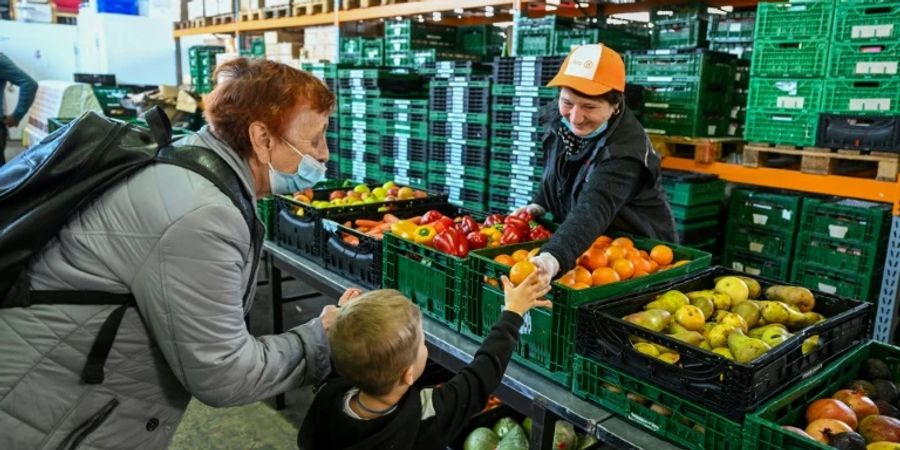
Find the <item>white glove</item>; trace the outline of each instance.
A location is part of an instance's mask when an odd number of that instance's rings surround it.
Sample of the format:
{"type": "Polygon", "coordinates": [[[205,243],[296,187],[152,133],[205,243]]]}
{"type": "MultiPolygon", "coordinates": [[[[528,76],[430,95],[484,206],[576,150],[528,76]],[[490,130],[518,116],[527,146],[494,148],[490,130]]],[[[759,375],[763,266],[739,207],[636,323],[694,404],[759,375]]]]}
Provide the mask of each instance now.
{"type": "Polygon", "coordinates": [[[559,271],[559,263],[555,257],[549,253],[543,252],[538,255],[530,258],[530,261],[536,266],[544,272],[552,279],[554,278],[559,271]]]}
{"type": "Polygon", "coordinates": [[[531,216],[535,218],[539,218],[543,216],[546,212],[544,208],[537,204],[532,203],[526,206],[516,209],[513,214],[518,214],[524,211],[528,212],[531,216]]]}

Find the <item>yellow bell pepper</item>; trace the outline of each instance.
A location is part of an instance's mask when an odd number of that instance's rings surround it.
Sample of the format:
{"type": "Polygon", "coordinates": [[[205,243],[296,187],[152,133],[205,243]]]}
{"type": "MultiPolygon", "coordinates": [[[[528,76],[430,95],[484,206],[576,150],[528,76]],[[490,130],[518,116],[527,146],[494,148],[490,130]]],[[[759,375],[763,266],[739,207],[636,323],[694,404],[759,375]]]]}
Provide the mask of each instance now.
{"type": "Polygon", "coordinates": [[[404,239],[410,240],[414,240],[414,235],[416,230],[418,226],[414,223],[405,219],[400,221],[396,222],[391,225],[391,232],[396,235],[404,239]]]}
{"type": "Polygon", "coordinates": [[[434,239],[437,233],[436,229],[431,225],[421,225],[416,228],[414,234],[414,239],[416,243],[422,244],[427,246],[431,246],[434,239]]]}
{"type": "Polygon", "coordinates": [[[479,231],[483,234],[488,236],[492,241],[496,239],[498,242],[502,235],[502,232],[496,228],[492,227],[484,227],[479,231]]]}

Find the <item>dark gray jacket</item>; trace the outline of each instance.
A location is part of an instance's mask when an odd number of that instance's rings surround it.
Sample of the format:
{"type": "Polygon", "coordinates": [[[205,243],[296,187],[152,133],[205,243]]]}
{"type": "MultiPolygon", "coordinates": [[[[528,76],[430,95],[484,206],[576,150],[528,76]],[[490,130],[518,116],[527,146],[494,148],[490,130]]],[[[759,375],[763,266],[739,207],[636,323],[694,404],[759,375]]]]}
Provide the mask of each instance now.
{"type": "Polygon", "coordinates": [[[533,201],[552,213],[555,221],[563,223],[542,250],[553,255],[559,261],[561,274],[573,269],[578,258],[600,234],[625,232],[669,242],[677,242],[673,217],[660,181],[660,157],[654,150],[642,126],[627,107],[623,105],[621,112],[611,119],[608,129],[599,136],[589,139],[576,154],[567,155],[560,137],[560,129],[563,125],[558,114],[550,122],[544,135],[543,147],[547,160],[540,191],[533,201]]]}

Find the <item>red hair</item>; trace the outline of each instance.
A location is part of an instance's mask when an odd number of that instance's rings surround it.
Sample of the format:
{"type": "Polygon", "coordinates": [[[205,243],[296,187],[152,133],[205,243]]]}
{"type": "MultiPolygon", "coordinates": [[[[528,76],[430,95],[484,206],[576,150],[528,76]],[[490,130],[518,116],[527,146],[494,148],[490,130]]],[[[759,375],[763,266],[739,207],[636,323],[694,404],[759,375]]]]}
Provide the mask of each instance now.
{"type": "Polygon", "coordinates": [[[307,108],[319,113],[331,113],[337,100],[334,95],[321,80],[311,74],[283,64],[263,59],[237,58],[217,67],[213,77],[219,82],[205,101],[205,115],[218,137],[230,145],[232,149],[245,158],[252,156],[252,147],[248,130],[251,123],[258,121],[266,125],[270,131],[279,136],[283,136],[288,122],[292,116],[302,108],[307,108]]]}

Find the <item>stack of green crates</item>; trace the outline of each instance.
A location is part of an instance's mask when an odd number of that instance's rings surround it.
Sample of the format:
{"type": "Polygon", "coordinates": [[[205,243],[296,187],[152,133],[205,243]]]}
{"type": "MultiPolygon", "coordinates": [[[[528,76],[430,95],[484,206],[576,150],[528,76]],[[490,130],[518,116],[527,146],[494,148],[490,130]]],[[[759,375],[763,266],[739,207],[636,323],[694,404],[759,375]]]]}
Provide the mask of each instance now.
{"type": "Polygon", "coordinates": [[[339,89],[338,105],[339,125],[339,162],[341,178],[353,180],[358,183],[373,181],[377,183],[381,181],[380,158],[381,139],[377,128],[380,117],[379,100],[381,93],[377,86],[377,81],[382,72],[376,69],[338,69],[339,89]]]}
{"type": "Polygon", "coordinates": [[[350,37],[341,36],[339,44],[339,59],[342,64],[353,66],[377,67],[384,64],[384,41],[382,38],[350,37]]]}
{"type": "Polygon", "coordinates": [[[833,0],[799,0],[789,3],[759,3],[754,36],[754,49],[752,53],[751,78],[745,134],[747,141],[799,146],[813,146],[815,142],[823,89],[822,81],[826,74],[834,9],[833,0]]]}
{"type": "MultiPolygon", "coordinates": [[[[326,139],[330,154],[329,160],[327,164],[327,168],[326,177],[333,179],[340,178],[339,132],[339,111],[334,111],[330,117],[328,127],[326,133],[326,139]]],[[[301,65],[301,69],[314,75],[324,81],[331,92],[337,95],[339,91],[338,82],[338,65],[333,63],[305,63],[301,65]]]]}
{"type": "Polygon", "coordinates": [[[726,134],[730,137],[743,137],[746,118],[749,89],[750,79],[750,63],[748,60],[738,59],[736,66],[734,89],[732,98],[728,129],[726,134]]]}
{"type": "Polygon", "coordinates": [[[731,102],[734,91],[736,68],[736,56],[702,49],[677,50],[672,49],[640,51],[627,54],[627,66],[628,82],[643,87],[643,104],[641,108],[641,121],[648,133],[695,137],[708,137],[727,136],[731,110],[731,102]]]}
{"type": "Polygon", "coordinates": [[[891,216],[890,205],[847,199],[823,199],[813,198],[804,200],[792,272],[792,282],[817,290],[864,301],[877,302],[888,243],[891,216]]]}
{"type": "Polygon", "coordinates": [[[542,145],[542,130],[541,118],[544,108],[555,100],[557,93],[555,88],[544,87],[557,72],[563,61],[563,57],[530,57],[498,58],[494,64],[494,84],[491,89],[491,112],[492,116],[491,137],[490,185],[489,208],[494,211],[506,212],[531,203],[540,188],[544,168],[545,156],[542,145]]]}
{"type": "Polygon", "coordinates": [[[689,49],[706,47],[707,29],[709,20],[706,6],[701,1],[680,5],[654,8],[651,14],[651,21],[653,25],[651,43],[653,49],[689,49]]]}
{"type": "Polygon", "coordinates": [[[476,25],[459,27],[457,31],[457,42],[456,47],[460,52],[478,57],[483,61],[490,61],[494,58],[503,54],[506,43],[506,39],[503,30],[490,24],[484,25],[476,25]]]}
{"type": "Polygon", "coordinates": [[[738,188],[731,192],[723,265],[752,276],[758,276],[786,282],[790,280],[792,256],[799,224],[802,198],[800,196],[777,192],[744,188],[738,188]]]}
{"type": "Polygon", "coordinates": [[[457,28],[405,19],[385,22],[384,35],[385,65],[396,67],[417,67],[427,63],[442,60],[469,59],[478,61],[480,57],[472,55],[467,55],[456,50],[457,38],[457,28]]]}
{"type": "Polygon", "coordinates": [[[557,33],[567,30],[571,30],[575,27],[575,23],[572,19],[551,14],[542,18],[534,19],[522,16],[518,20],[515,47],[515,54],[519,56],[549,56],[556,54],[557,33]]]}
{"type": "Polygon", "coordinates": [[[888,1],[841,1],[836,3],[835,14],[827,76],[824,82],[822,113],[859,116],[900,116],[900,79],[897,68],[900,63],[900,0],[888,1]]]}
{"type": "Polygon", "coordinates": [[[650,29],[644,24],[630,23],[613,25],[609,24],[592,24],[554,15],[549,15],[542,18],[536,19],[521,17],[518,22],[518,35],[516,43],[517,55],[524,56],[564,56],[569,54],[573,48],[581,45],[602,43],[619,52],[648,49],[650,45],[650,29]]]}
{"type": "Polygon", "coordinates": [[[710,50],[732,53],[742,60],[750,60],[752,51],[756,14],[756,10],[737,10],[723,14],[710,14],[709,25],[707,32],[707,39],[710,50]]]}
{"type": "Polygon", "coordinates": [[[490,78],[483,76],[453,76],[433,79],[430,83],[429,129],[431,141],[429,153],[429,190],[446,193],[450,202],[466,208],[483,211],[487,209],[488,179],[487,162],[490,154],[489,139],[490,124],[489,120],[490,78]]]}
{"type": "Polygon", "coordinates": [[[225,48],[221,46],[193,46],[188,49],[189,59],[189,65],[191,80],[195,93],[199,94],[203,94],[211,92],[214,86],[214,81],[212,75],[216,66],[216,54],[225,53],[225,48]]]}
{"type": "Polygon", "coordinates": [[[381,138],[381,155],[380,162],[382,175],[388,180],[392,180],[401,185],[422,189],[427,187],[428,161],[427,157],[428,139],[428,99],[403,99],[383,98],[378,101],[380,116],[378,127],[381,138]]]}
{"type": "Polygon", "coordinates": [[[725,195],[725,182],[712,175],[675,171],[663,171],[662,185],[666,193],[676,225],[676,230],[680,244],[695,248],[715,254],[715,250],[717,245],[720,214],[725,195]]]}

